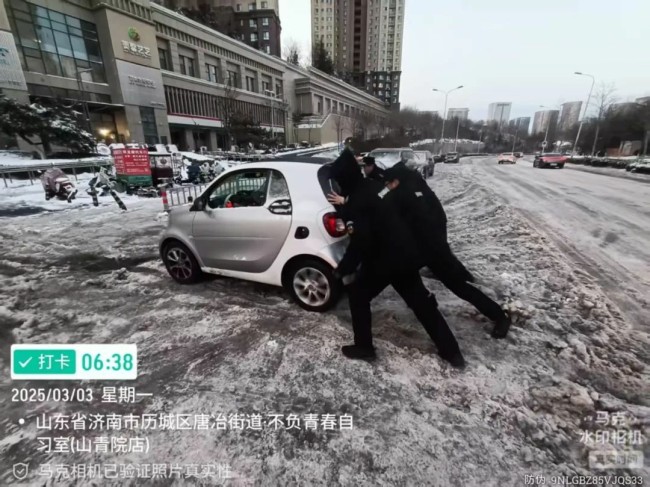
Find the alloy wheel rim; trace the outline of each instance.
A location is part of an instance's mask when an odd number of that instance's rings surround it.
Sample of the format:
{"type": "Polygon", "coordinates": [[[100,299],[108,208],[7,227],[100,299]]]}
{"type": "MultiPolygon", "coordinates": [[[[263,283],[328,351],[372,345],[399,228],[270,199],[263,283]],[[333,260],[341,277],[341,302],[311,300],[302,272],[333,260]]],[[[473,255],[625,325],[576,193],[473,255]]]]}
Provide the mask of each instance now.
{"type": "Polygon", "coordinates": [[[186,252],[180,248],[174,247],[167,252],[167,260],[168,268],[172,276],[180,280],[185,280],[191,277],[192,273],[192,264],[190,259],[186,252]]]}
{"type": "Polygon", "coordinates": [[[294,275],[293,284],[294,292],[303,303],[312,306],[322,306],[330,299],[330,288],[329,283],[326,277],[320,270],[310,267],[306,267],[301,269],[294,275]]]}

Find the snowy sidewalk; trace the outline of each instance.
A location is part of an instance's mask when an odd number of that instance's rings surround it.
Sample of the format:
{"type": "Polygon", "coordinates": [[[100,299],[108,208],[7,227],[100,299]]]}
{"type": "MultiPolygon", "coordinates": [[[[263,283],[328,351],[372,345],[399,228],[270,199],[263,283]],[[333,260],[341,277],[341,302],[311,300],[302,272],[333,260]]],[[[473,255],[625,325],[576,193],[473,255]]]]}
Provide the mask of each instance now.
{"type": "MultiPolygon", "coordinates": [[[[136,391],[154,395],[137,404],[24,404],[11,401],[8,373],[1,378],[0,417],[6,434],[0,441],[0,465],[10,465],[30,457],[34,470],[39,463],[71,463],[71,456],[37,453],[36,416],[44,413],[203,414],[231,418],[233,414],[292,414],[303,420],[306,414],[352,415],[353,430],[295,428],[238,428],[191,430],[160,429],[121,434],[147,437],[151,446],[147,453],[102,454],[101,463],[228,463],[237,479],[232,485],[392,485],[523,486],[525,475],[648,475],[648,469],[590,470],[589,452],[623,449],[621,445],[600,445],[581,442],[605,427],[596,423],[600,411],[624,413],[631,424],[618,429],[641,430],[647,440],[650,409],[648,398],[648,337],[625,323],[597,283],[573,266],[549,238],[535,230],[516,208],[507,205],[484,179],[482,169],[462,164],[437,166],[433,184],[448,212],[450,241],[459,258],[485,283],[485,291],[508,305],[516,319],[508,339],[497,341],[488,336],[492,325],[435,281],[425,280],[455,332],[469,365],[463,373],[440,361],[429,338],[395,291],[388,289],[373,303],[374,331],[379,358],[373,365],[343,359],[338,348],[352,339],[349,309],[345,300],[332,312],[318,315],[298,309],[281,289],[218,277],[193,286],[177,286],[166,273],[157,252],[159,201],[142,201],[125,213],[109,205],[95,209],[0,219],[0,331],[5,343],[137,343],[140,371],[136,391]]],[[[75,463],[92,463],[93,454],[77,453],[75,463]]],[[[111,432],[90,431],[85,436],[111,436],[111,432]]],[[[0,364],[6,372],[9,366],[5,349],[0,364]]],[[[629,450],[648,450],[645,445],[630,445],[629,450]]],[[[61,384],[27,383],[33,388],[61,384]]],[[[89,383],[86,388],[113,384],[89,383]]],[[[0,472],[0,485],[9,479],[0,472]]]]}

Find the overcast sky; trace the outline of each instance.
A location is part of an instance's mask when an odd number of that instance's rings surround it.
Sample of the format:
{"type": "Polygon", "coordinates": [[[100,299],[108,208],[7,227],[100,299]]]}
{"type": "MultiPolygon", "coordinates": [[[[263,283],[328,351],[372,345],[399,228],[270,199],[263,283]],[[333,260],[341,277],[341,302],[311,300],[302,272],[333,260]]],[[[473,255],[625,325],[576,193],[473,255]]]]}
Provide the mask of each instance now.
{"type": "MultiPolygon", "coordinates": [[[[466,87],[449,95],[449,107],[469,107],[471,118],[476,120],[486,118],[488,104],[497,101],[513,102],[511,117],[530,116],[542,105],[551,106],[567,101],[586,101],[592,79],[572,74],[579,71],[595,75],[597,86],[601,82],[614,83],[619,101],[630,101],[637,97],[650,95],[650,0],[406,0],[402,76],[400,99],[402,106],[414,106],[421,110],[444,110],[444,95],[432,92],[432,88],[447,90],[462,84],[466,87]]],[[[283,47],[292,38],[299,43],[305,53],[309,52],[311,35],[310,0],[280,0],[283,47]]]]}

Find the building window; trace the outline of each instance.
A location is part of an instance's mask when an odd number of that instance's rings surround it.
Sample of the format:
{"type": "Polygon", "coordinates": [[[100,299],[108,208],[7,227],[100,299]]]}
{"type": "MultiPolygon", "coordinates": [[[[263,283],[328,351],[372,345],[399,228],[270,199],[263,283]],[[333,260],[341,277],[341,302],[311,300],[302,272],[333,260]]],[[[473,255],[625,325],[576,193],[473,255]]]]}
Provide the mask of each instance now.
{"type": "Polygon", "coordinates": [[[246,76],[246,90],[252,92],[256,92],[255,85],[255,79],[254,77],[246,76]]]}
{"type": "Polygon", "coordinates": [[[258,27],[257,26],[257,20],[255,19],[249,19],[249,27],[254,28],[258,27]]]}
{"type": "Polygon", "coordinates": [[[270,40],[270,35],[268,31],[265,31],[263,34],[263,39],[266,40],[270,40]]]}
{"type": "Polygon", "coordinates": [[[241,11],[241,4],[237,4],[236,7],[236,11],[239,12],[241,11]]]}
{"type": "Polygon", "coordinates": [[[169,61],[168,51],[165,49],[158,48],[158,49],[160,68],[164,70],[170,70],[169,67],[169,61]]]}
{"type": "Polygon", "coordinates": [[[206,63],[205,68],[206,66],[207,77],[208,81],[214,82],[216,83],[218,82],[217,69],[218,69],[216,65],[213,65],[206,63]]]}
{"type": "Polygon", "coordinates": [[[268,2],[266,1],[262,1],[261,4],[261,8],[264,9],[268,8],[268,2]]]}
{"type": "Polygon", "coordinates": [[[78,78],[87,81],[106,83],[106,79],[96,26],[94,24],[19,0],[13,0],[5,4],[19,54],[24,70],[71,78],[78,78]],[[81,73],[80,70],[90,70],[81,73]]]}
{"type": "Polygon", "coordinates": [[[180,67],[181,74],[193,77],[195,76],[194,67],[194,60],[188,56],[179,55],[179,59],[180,67]]]}
{"type": "Polygon", "coordinates": [[[256,6],[255,3],[250,3],[249,6],[249,11],[253,11],[256,10],[256,6]]]}
{"type": "Polygon", "coordinates": [[[238,87],[238,76],[236,71],[227,71],[228,75],[227,84],[230,86],[238,87]]]}
{"type": "Polygon", "coordinates": [[[265,47],[265,51],[267,54],[271,54],[271,49],[269,45],[266,45],[265,47]]]}
{"type": "Polygon", "coordinates": [[[250,40],[251,42],[255,42],[258,41],[258,37],[257,33],[251,33],[250,36],[250,40]]]}
{"type": "Polygon", "coordinates": [[[269,26],[269,19],[268,17],[264,17],[262,20],[262,25],[265,26],[269,26]]]}
{"type": "Polygon", "coordinates": [[[266,95],[268,91],[270,91],[271,84],[269,83],[271,82],[263,81],[262,84],[262,88],[263,94],[265,94],[266,95]]]}
{"type": "Polygon", "coordinates": [[[152,145],[157,144],[159,141],[154,109],[150,107],[140,107],[140,113],[142,125],[144,136],[144,143],[152,145]]]}

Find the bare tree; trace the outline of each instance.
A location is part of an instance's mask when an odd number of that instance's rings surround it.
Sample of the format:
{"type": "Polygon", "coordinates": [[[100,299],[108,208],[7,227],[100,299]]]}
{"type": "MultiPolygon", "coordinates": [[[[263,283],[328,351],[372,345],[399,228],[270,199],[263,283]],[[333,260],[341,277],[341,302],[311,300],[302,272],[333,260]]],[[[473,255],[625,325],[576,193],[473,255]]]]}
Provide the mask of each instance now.
{"type": "Polygon", "coordinates": [[[351,132],[351,136],[361,138],[365,136],[363,129],[362,115],[361,115],[360,111],[356,110],[351,113],[349,123],[349,127],[351,132]]]}
{"type": "Polygon", "coordinates": [[[301,49],[297,41],[291,38],[285,45],[283,52],[283,56],[287,62],[296,66],[300,66],[302,61],[301,49]]]}
{"type": "Polygon", "coordinates": [[[336,114],[335,117],[334,123],[337,131],[337,140],[339,144],[342,142],[342,131],[344,126],[344,122],[343,117],[341,114],[336,114]]]}
{"type": "Polygon", "coordinates": [[[217,101],[218,109],[223,121],[223,125],[226,131],[226,150],[229,150],[232,145],[232,128],[233,120],[238,113],[237,99],[241,93],[237,90],[237,80],[227,75],[226,77],[222,72],[222,79],[224,82],[224,95],[221,97],[217,97],[217,101]]]}
{"type": "Polygon", "coordinates": [[[592,157],[595,154],[601,123],[610,110],[612,106],[617,100],[617,98],[614,94],[616,89],[613,83],[601,83],[596,92],[594,98],[594,105],[596,109],[596,130],[591,153],[592,157]]]}

